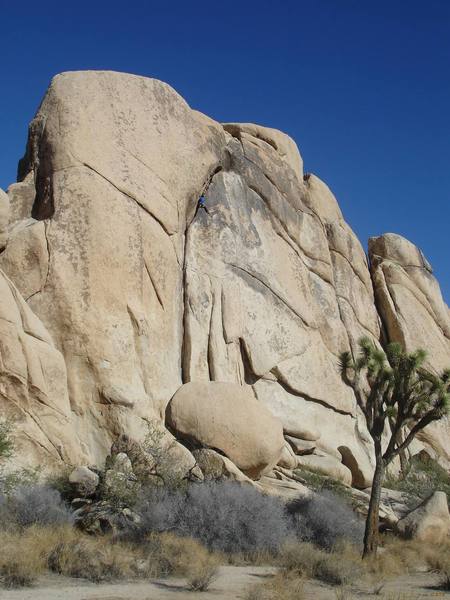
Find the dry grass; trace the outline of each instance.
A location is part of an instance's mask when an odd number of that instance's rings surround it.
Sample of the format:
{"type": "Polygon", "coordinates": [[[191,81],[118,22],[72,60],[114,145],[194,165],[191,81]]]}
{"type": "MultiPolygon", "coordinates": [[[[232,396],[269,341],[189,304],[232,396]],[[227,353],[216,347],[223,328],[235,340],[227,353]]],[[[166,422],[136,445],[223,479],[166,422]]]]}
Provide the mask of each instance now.
{"type": "Polygon", "coordinates": [[[115,542],[109,538],[95,538],[84,535],[73,529],[65,531],[63,536],[49,549],[47,563],[50,570],[57,573],[71,577],[84,578],[94,582],[108,581],[130,577],[137,575],[140,556],[131,546],[115,542]]]}
{"type": "Polygon", "coordinates": [[[69,577],[82,578],[97,582],[139,577],[144,578],[160,577],[175,574],[186,578],[190,589],[203,592],[210,586],[216,575],[218,566],[218,558],[207,550],[197,541],[168,534],[149,536],[145,544],[137,546],[116,541],[107,536],[101,537],[88,536],[69,526],[54,528],[34,526],[18,532],[0,532],[0,583],[5,587],[20,587],[32,585],[40,575],[49,570],[69,577]]]}
{"type": "Polygon", "coordinates": [[[145,559],[149,566],[149,576],[154,577],[177,575],[186,577],[190,588],[204,591],[213,581],[217,572],[219,561],[218,557],[210,552],[197,541],[191,538],[182,538],[169,533],[150,534],[140,546],[144,553],[145,559]]]}
{"type": "Polygon", "coordinates": [[[285,546],[280,553],[280,566],[285,573],[294,573],[299,576],[309,578],[314,578],[333,585],[347,586],[354,582],[359,576],[362,566],[360,557],[357,551],[351,545],[342,545],[333,552],[328,552],[321,550],[309,543],[293,543],[285,546]]]}
{"type": "Polygon", "coordinates": [[[0,579],[3,586],[7,588],[29,586],[47,569],[47,562],[48,550],[52,543],[56,543],[58,532],[45,528],[33,526],[20,533],[8,531],[0,532],[0,579]]]}
{"type": "Polygon", "coordinates": [[[244,600],[306,600],[307,596],[305,595],[303,578],[293,573],[287,575],[281,572],[270,578],[266,583],[255,585],[248,589],[244,600]]]}

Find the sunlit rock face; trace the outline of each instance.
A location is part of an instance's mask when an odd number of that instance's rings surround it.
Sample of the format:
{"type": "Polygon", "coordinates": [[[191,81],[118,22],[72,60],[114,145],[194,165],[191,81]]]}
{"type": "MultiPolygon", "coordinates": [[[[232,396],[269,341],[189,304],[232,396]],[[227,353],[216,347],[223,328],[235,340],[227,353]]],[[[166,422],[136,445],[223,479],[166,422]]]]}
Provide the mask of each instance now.
{"type": "MultiPolygon", "coordinates": [[[[168,404],[182,385],[197,381],[201,391],[218,382],[247,387],[243,399],[253,393],[248,429],[258,441],[255,407],[261,406],[261,420],[267,427],[267,410],[295,448],[310,443],[315,467],[363,488],[369,484],[372,471],[371,443],[351,390],[340,379],[336,361],[343,350],[356,350],[358,338],[366,334],[379,344],[390,338],[431,348],[436,365],[450,364],[449,313],[427,266],[408,263],[411,244],[398,236],[378,238],[370,243],[372,278],[363,247],[345,221],[331,190],[316,176],[303,173],[302,158],[293,140],[279,131],[250,124],[220,124],[191,109],[169,85],[152,79],[111,72],[72,72],[56,76],[31,124],[26,153],[19,166],[20,182],[9,187],[8,198],[0,197],[0,233],[5,239],[0,266],[21,293],[31,314],[48,332],[48,342],[61,360],[60,387],[64,426],[74,435],[56,461],[101,465],[112,443],[121,433],[142,440],[148,419],[164,420],[168,404]],[[394,286],[398,306],[389,304],[394,286]],[[3,227],[3,204],[10,224],[3,227]],[[393,264],[402,265],[403,275],[397,275],[393,264]],[[205,207],[197,204],[203,194],[205,207]]],[[[424,441],[445,456],[450,445],[442,432],[432,431],[424,441]]],[[[192,401],[192,415],[185,422],[194,423],[197,411],[209,410],[207,401],[192,401]]],[[[29,416],[25,401],[7,394],[2,402],[16,403],[29,416]]],[[[45,430],[47,417],[44,408],[38,416],[45,430]]],[[[219,385],[203,395],[216,398],[219,385]]],[[[30,433],[29,444],[39,445],[36,434],[30,433]]],[[[220,447],[208,438],[208,447],[220,447]]]]}

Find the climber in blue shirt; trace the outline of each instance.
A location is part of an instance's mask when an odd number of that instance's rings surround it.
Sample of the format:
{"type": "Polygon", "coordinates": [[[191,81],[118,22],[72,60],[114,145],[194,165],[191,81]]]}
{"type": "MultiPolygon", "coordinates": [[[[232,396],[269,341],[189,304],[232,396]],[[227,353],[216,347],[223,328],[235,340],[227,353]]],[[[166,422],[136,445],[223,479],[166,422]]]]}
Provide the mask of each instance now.
{"type": "Polygon", "coordinates": [[[198,205],[197,209],[203,208],[208,215],[209,213],[209,212],[206,206],[206,200],[204,196],[205,195],[201,195],[198,201],[198,205]]]}

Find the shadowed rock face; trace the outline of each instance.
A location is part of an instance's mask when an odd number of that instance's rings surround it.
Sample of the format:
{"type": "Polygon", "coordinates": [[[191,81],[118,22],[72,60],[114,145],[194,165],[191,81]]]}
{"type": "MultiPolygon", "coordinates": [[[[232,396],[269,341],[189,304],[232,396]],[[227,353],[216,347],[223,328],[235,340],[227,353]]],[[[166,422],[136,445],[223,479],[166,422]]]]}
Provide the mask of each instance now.
{"type": "MultiPolygon", "coordinates": [[[[301,157],[294,142],[282,132],[250,124],[219,124],[193,110],[167,85],[156,80],[110,72],[73,72],[55,77],[31,126],[26,154],[19,167],[21,181],[8,189],[11,211],[8,245],[0,257],[0,267],[12,279],[37,317],[42,321],[65,360],[70,423],[78,437],[70,461],[77,462],[79,451],[92,464],[101,464],[114,438],[123,433],[137,440],[144,435],[146,419],[163,415],[174,393],[188,382],[219,382],[251,386],[254,395],[281,423],[285,433],[299,440],[312,440],[318,469],[330,464],[359,486],[366,487],[372,471],[371,446],[351,390],[340,381],[336,359],[342,351],[356,348],[357,340],[365,334],[378,342],[382,337],[371,277],[363,248],[343,218],[337,203],[327,186],[314,175],[303,177],[301,157]],[[196,205],[202,193],[206,199],[206,210],[196,205]]],[[[393,280],[391,263],[401,257],[406,240],[384,236],[371,243],[371,262],[377,302],[387,337],[406,336],[408,318],[414,330],[417,311],[402,296],[416,297],[424,316],[432,324],[420,345],[434,348],[440,364],[449,363],[449,314],[425,266],[404,265],[405,280],[395,292],[405,314],[389,304],[393,280]]]]}

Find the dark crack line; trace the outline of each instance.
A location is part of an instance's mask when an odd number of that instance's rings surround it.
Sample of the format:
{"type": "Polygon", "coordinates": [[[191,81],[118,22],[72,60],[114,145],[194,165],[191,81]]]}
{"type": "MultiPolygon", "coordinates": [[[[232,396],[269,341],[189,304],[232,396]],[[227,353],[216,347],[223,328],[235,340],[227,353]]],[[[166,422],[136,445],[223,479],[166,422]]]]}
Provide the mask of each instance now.
{"type": "Polygon", "coordinates": [[[337,408],[331,405],[320,399],[314,398],[304,393],[299,392],[293,388],[282,378],[280,379],[280,375],[277,371],[277,367],[270,372],[277,377],[277,383],[288,393],[295,396],[303,399],[306,401],[321,405],[326,408],[331,410],[336,413],[353,418],[357,418],[351,413],[337,408]]]}
{"type": "Polygon", "coordinates": [[[165,311],[164,303],[163,302],[158,290],[152,277],[146,261],[144,260],[144,264],[146,271],[159,303],[163,310],[165,311]]]}
{"type": "Polygon", "coordinates": [[[125,191],[119,187],[101,173],[94,168],[90,165],[83,162],[81,165],[89,169],[100,177],[108,183],[118,191],[130,199],[134,201],[150,216],[160,225],[166,234],[170,236],[171,234],[163,222],[158,218],[140,201],[133,195],[125,191]]]}
{"type": "Polygon", "coordinates": [[[318,329],[307,322],[288,302],[277,293],[266,283],[258,277],[253,273],[249,271],[244,268],[239,266],[232,263],[224,263],[229,266],[245,273],[257,281],[271,292],[281,303],[287,307],[301,320],[302,324],[312,329],[318,329]]]}
{"type": "MultiPolygon", "coordinates": [[[[354,307],[346,297],[336,292],[336,296],[338,300],[338,304],[339,304],[339,300],[342,300],[346,302],[350,308],[358,324],[373,337],[376,339],[378,339],[376,334],[372,331],[364,324],[361,322],[356,313],[356,311],[354,307]]],[[[345,328],[345,324],[344,322],[344,326],[345,328]]]]}
{"type": "MultiPolygon", "coordinates": [[[[350,266],[352,271],[354,274],[359,280],[363,285],[367,292],[368,292],[373,294],[373,287],[368,288],[368,283],[364,281],[360,274],[358,272],[355,268],[352,263],[347,256],[346,256],[340,251],[330,246],[329,247],[331,252],[335,253],[342,257],[350,266]]],[[[368,267],[367,269],[367,270],[369,274],[368,267]]]]}

